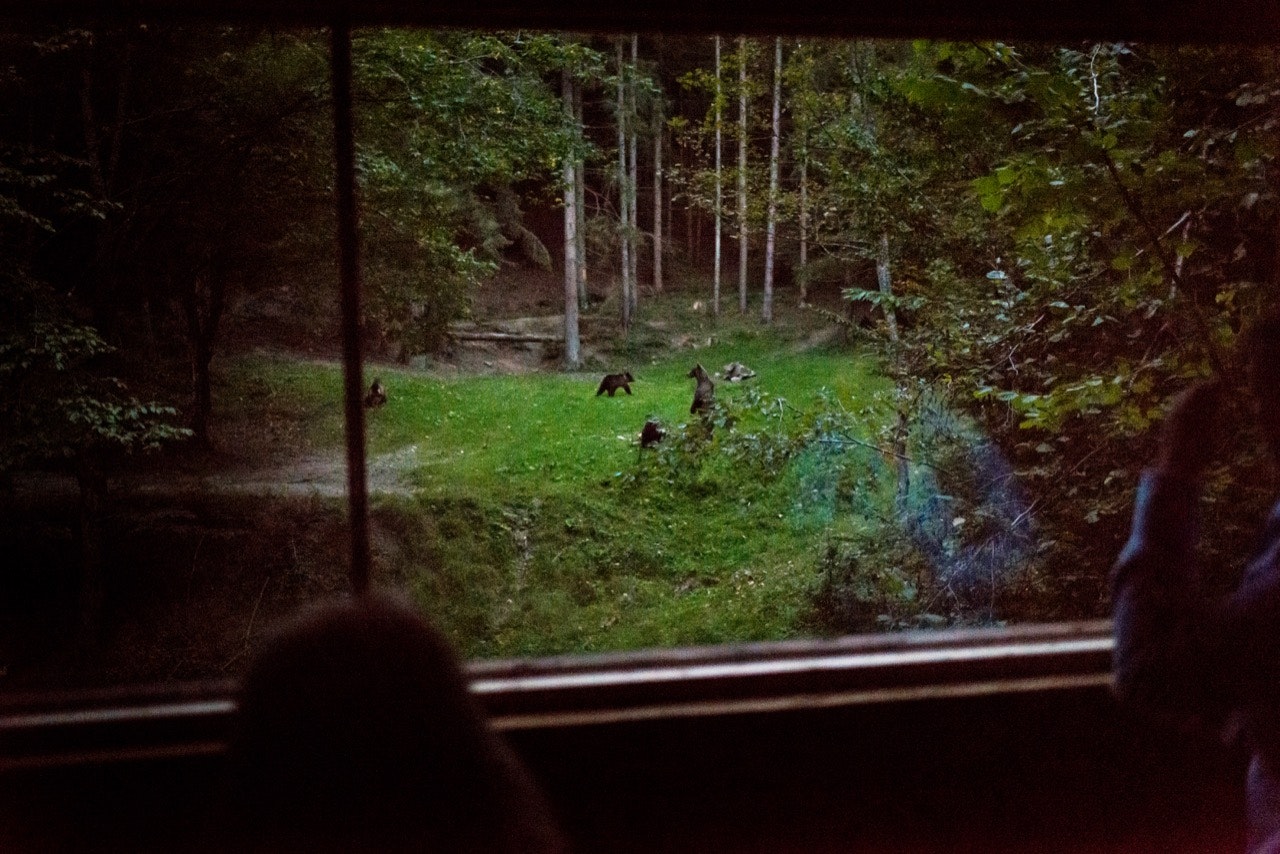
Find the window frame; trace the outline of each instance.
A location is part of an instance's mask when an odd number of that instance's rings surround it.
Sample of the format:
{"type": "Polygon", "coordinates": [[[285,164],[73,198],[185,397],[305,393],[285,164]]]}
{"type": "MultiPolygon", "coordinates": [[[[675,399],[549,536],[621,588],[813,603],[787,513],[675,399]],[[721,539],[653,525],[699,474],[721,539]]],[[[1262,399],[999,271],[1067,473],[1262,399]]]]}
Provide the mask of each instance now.
{"type": "MultiPolygon", "coordinates": [[[[471,689],[498,729],[508,731],[580,727],[617,722],[780,711],[1006,693],[1093,690],[1110,685],[1111,626],[1103,621],[884,635],[856,635],[843,638],[467,663],[471,689]]],[[[959,7],[945,0],[906,0],[893,4],[837,5],[829,0],[801,0],[774,14],[717,1],[699,5],[662,0],[644,4],[574,0],[545,9],[480,0],[426,4],[397,0],[307,2],[299,0],[0,0],[0,19],[19,22],[76,20],[207,19],[220,22],[326,27],[339,36],[363,25],[450,26],[587,30],[775,33],[877,38],[984,37],[1055,40],[1097,38],[1273,46],[1280,43],[1280,3],[1259,10],[1247,0],[1190,0],[1180,5],[1161,0],[1091,0],[1069,4],[1047,0],[979,0],[959,7]]],[[[224,680],[0,696],[0,770],[223,752],[235,722],[235,682],[224,680]]],[[[340,194],[337,209],[349,230],[336,238],[348,297],[360,267],[354,253],[354,206],[345,209],[340,194]]],[[[362,425],[359,378],[358,343],[347,342],[347,408],[362,425]]],[[[353,459],[355,492],[363,492],[363,435],[353,459]]],[[[335,114],[341,124],[340,96],[335,96],[335,114]]],[[[339,183],[344,178],[339,140],[339,183]]]]}
{"type": "MultiPolygon", "coordinates": [[[[471,692],[499,731],[562,730],[620,723],[805,710],[982,696],[1106,689],[1110,684],[1111,632],[1109,620],[1072,623],[850,636],[826,640],[804,640],[523,659],[473,661],[465,664],[471,692]]],[[[234,680],[132,686],[91,691],[43,692],[9,696],[0,701],[0,770],[222,753],[233,730],[237,708],[234,680]]]]}

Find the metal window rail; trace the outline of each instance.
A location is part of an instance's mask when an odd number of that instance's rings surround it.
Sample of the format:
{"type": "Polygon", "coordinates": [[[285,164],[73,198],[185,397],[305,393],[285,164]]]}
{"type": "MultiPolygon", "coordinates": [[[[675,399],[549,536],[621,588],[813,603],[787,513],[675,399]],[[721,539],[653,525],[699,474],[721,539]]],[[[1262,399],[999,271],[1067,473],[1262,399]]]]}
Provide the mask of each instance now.
{"type": "MultiPolygon", "coordinates": [[[[1110,684],[1111,631],[1106,621],[997,629],[855,636],[830,640],[797,641],[469,663],[470,689],[498,729],[506,731],[581,727],[624,722],[891,703],[1008,693],[1102,690],[1110,684]]],[[[0,699],[0,769],[222,752],[235,724],[235,683],[221,682],[123,688],[91,692],[34,694],[0,699]]]]}

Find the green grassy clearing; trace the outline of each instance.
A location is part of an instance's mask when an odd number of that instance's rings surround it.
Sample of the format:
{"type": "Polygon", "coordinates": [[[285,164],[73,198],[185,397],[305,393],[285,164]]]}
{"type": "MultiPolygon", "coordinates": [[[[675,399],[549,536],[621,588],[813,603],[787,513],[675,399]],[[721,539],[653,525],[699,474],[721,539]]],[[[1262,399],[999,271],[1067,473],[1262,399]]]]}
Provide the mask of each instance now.
{"type": "MultiPolygon", "coordinates": [[[[633,395],[595,396],[599,373],[439,378],[418,372],[378,368],[391,394],[389,404],[368,414],[370,454],[395,453],[407,463],[415,498],[380,496],[373,507],[383,571],[407,585],[468,655],[480,657],[560,653],[789,637],[808,631],[821,551],[829,533],[858,527],[857,512],[835,512],[836,470],[818,449],[770,467],[752,458],[754,436],[767,451],[769,430],[784,431],[825,393],[849,410],[871,409],[889,387],[872,361],[841,348],[798,349],[788,332],[748,329],[729,332],[709,347],[663,354],[639,364],[620,357],[608,369],[634,373],[633,395]],[[696,361],[712,372],[739,360],[759,373],[745,384],[717,383],[717,398],[739,416],[732,432],[719,431],[712,443],[680,442],[695,383],[685,375],[696,361]],[[672,432],[661,452],[639,452],[637,435],[646,419],[657,417],[672,432]]],[[[245,357],[227,371],[230,391],[259,408],[238,415],[263,424],[281,421],[313,452],[337,447],[340,440],[338,367],[264,357],[245,357]]],[[[864,500],[890,500],[870,482],[864,500]]],[[[868,437],[880,427],[873,415],[865,427],[868,437]]]]}

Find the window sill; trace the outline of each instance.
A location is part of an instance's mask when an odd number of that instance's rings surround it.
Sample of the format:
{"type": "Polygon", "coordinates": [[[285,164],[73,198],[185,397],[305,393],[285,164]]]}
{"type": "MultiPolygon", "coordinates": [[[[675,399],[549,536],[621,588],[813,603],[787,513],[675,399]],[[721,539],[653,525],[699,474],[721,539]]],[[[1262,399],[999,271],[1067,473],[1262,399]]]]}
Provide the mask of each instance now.
{"type": "MultiPolygon", "coordinates": [[[[469,663],[472,690],[500,731],[563,729],[619,722],[778,712],[971,696],[1098,689],[1110,684],[1111,630],[1107,621],[1002,628],[853,636],[829,640],[795,641],[469,663]]],[[[234,682],[215,682],[0,697],[0,769],[221,753],[233,728],[236,711],[234,682]]]]}

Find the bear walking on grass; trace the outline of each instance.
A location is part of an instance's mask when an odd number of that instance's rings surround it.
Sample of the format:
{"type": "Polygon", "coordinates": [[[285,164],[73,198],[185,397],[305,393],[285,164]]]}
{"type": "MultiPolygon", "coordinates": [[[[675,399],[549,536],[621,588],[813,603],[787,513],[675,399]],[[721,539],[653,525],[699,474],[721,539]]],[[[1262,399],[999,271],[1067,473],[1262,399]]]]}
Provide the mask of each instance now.
{"type": "Polygon", "coordinates": [[[616,391],[620,388],[625,391],[628,395],[632,394],[630,383],[634,381],[634,377],[628,372],[605,375],[596,391],[596,397],[607,392],[610,397],[614,396],[616,391]]]}

